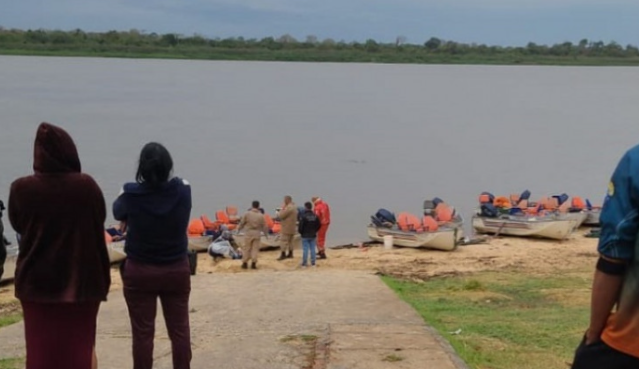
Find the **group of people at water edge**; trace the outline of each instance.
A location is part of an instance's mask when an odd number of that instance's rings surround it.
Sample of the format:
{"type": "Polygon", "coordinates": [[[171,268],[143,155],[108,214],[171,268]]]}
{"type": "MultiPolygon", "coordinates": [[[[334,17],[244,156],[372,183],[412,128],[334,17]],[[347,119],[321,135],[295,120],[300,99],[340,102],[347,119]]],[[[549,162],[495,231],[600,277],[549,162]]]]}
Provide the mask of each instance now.
{"type": "MultiPolygon", "coordinates": [[[[12,183],[8,203],[9,222],[18,235],[19,252],[15,275],[15,293],[23,308],[28,369],[86,369],[98,367],[95,353],[96,321],[101,301],[106,301],[111,282],[110,264],[105,237],[106,204],[102,192],[91,176],[83,173],[75,143],[66,131],[52,124],[42,123],[37,130],[34,148],[33,175],[17,179],[12,183]]],[[[122,225],[121,229],[126,235],[126,258],[120,265],[124,295],[131,322],[134,369],[150,369],[153,365],[153,344],[157,299],[161,302],[167,328],[172,345],[173,364],[176,369],[189,369],[192,356],[188,305],[191,288],[191,272],[188,255],[188,229],[192,207],[191,186],[186,180],[173,176],[173,162],[169,152],[162,144],[150,143],[142,148],[134,182],[125,184],[113,205],[113,215],[122,225]]],[[[302,265],[315,264],[315,240],[319,234],[320,255],[325,255],[324,240],[330,221],[328,206],[318,197],[305,204],[301,213],[288,195],[280,211],[285,257],[292,257],[292,235],[299,231],[303,237],[304,255],[302,265]]],[[[237,228],[245,233],[242,268],[248,268],[248,260],[256,268],[260,234],[267,226],[258,201],[254,201],[251,210],[242,216],[237,228]]]]}
{"type": "MultiPolygon", "coordinates": [[[[106,204],[102,192],[92,177],[82,172],[76,145],[68,133],[62,128],[43,122],[37,129],[34,148],[33,174],[16,180],[12,183],[7,207],[9,222],[18,235],[19,254],[15,275],[15,293],[23,308],[27,369],[86,369],[98,367],[95,351],[97,317],[101,302],[106,301],[111,282],[109,257],[105,237],[106,204]]],[[[142,148],[134,182],[125,184],[113,205],[113,217],[122,223],[121,231],[126,234],[125,259],[119,266],[131,325],[134,369],[150,369],[153,365],[154,327],[158,298],[161,302],[172,349],[174,369],[188,369],[192,358],[189,313],[191,274],[189,259],[189,229],[192,204],[191,187],[186,180],[173,176],[173,163],[169,151],[159,143],[149,143],[142,148]]],[[[639,252],[639,145],[625,154],[614,171],[600,217],[601,230],[598,248],[599,255],[593,284],[590,325],[575,353],[572,369],[606,368],[611,369],[639,368],[639,252]]],[[[330,221],[330,210],[320,198],[314,198],[299,209],[287,196],[278,214],[280,224],[281,260],[293,257],[292,242],[299,232],[305,246],[301,265],[314,265],[315,239],[321,256],[325,257],[324,240],[330,221]]],[[[262,233],[269,234],[269,220],[255,200],[248,212],[231,225],[244,234],[242,268],[256,268],[262,233]]],[[[445,212],[454,221],[454,211],[445,212]]]]}

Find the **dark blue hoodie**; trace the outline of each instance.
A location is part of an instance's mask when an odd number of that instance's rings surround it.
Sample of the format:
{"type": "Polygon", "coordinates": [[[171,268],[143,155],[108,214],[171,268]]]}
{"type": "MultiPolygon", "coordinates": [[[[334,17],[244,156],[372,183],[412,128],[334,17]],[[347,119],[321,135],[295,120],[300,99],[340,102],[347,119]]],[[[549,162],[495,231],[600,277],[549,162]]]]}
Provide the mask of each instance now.
{"type": "Polygon", "coordinates": [[[168,263],[179,260],[187,255],[188,245],[187,230],[192,205],[190,185],[184,179],[174,178],[158,187],[151,187],[145,184],[131,183],[124,184],[123,191],[113,204],[114,219],[127,222],[127,233],[125,247],[127,257],[137,261],[155,264],[168,263]]]}

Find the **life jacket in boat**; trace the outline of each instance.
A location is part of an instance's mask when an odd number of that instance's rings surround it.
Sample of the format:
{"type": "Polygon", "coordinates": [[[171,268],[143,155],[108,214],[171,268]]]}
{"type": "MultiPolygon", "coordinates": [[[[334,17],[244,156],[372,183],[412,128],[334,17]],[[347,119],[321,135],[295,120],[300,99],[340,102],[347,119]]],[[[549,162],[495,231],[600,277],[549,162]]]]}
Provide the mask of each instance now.
{"type": "Polygon", "coordinates": [[[585,209],[586,208],[586,204],[582,198],[578,196],[576,196],[572,198],[571,205],[571,210],[573,210],[580,211],[585,209]]]}
{"type": "Polygon", "coordinates": [[[190,222],[187,229],[187,232],[189,236],[201,236],[204,234],[206,230],[204,225],[201,219],[194,219],[190,221],[190,222]]]}
{"type": "Polygon", "coordinates": [[[414,215],[409,213],[404,212],[399,214],[397,217],[397,222],[399,229],[405,232],[423,232],[423,228],[422,224],[418,218],[414,215]]]}
{"type": "Polygon", "coordinates": [[[227,206],[226,209],[226,213],[230,223],[234,224],[238,224],[240,221],[240,216],[238,215],[238,211],[237,207],[233,206],[227,206]]]}
{"type": "Polygon", "coordinates": [[[435,213],[437,222],[442,223],[452,222],[454,215],[453,209],[445,203],[441,202],[436,206],[435,213]]]}
{"type": "Polygon", "coordinates": [[[264,214],[264,217],[266,224],[267,227],[271,233],[279,233],[279,232],[281,229],[281,224],[279,228],[280,229],[274,229],[276,224],[275,222],[270,215],[266,214],[264,214]],[[277,232],[274,231],[278,230],[277,231],[277,232]]]}
{"type": "Polygon", "coordinates": [[[496,197],[493,202],[494,206],[498,208],[502,208],[507,209],[511,207],[511,203],[510,199],[504,196],[498,196],[500,197],[496,197]]]}
{"type": "Polygon", "coordinates": [[[105,231],[104,234],[105,232],[105,240],[106,244],[107,244],[111,243],[113,239],[112,237],[109,233],[105,231]]]}
{"type": "Polygon", "coordinates": [[[220,224],[219,222],[214,222],[209,219],[208,216],[203,214],[200,218],[206,230],[211,230],[211,231],[220,229],[219,228],[220,224]]]}
{"type": "Polygon", "coordinates": [[[431,216],[425,215],[423,218],[423,225],[424,231],[429,232],[433,232],[437,231],[439,226],[437,221],[431,216]]]}

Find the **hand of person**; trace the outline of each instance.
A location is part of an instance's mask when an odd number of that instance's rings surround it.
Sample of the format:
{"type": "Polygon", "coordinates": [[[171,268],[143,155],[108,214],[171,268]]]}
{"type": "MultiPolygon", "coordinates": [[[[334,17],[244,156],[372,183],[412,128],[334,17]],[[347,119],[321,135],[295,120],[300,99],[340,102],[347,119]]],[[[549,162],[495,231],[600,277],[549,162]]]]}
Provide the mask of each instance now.
{"type": "Polygon", "coordinates": [[[601,340],[600,335],[600,333],[594,333],[589,329],[588,329],[585,335],[585,345],[590,345],[594,343],[598,342],[601,340]]]}

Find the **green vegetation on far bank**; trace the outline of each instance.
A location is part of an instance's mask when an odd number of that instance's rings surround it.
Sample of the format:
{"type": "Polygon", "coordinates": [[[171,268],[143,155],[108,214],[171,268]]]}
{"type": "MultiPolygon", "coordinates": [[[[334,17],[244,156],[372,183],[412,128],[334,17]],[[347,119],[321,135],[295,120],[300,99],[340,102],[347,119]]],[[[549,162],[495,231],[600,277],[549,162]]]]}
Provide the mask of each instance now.
{"type": "Polygon", "coordinates": [[[490,272],[464,277],[439,278],[420,283],[410,282],[384,277],[385,282],[420,313],[424,320],[449,341],[459,355],[471,368],[510,369],[545,369],[564,368],[571,362],[576,348],[588,324],[591,273],[568,273],[544,276],[521,273],[490,272]]]}
{"type": "Polygon", "coordinates": [[[566,42],[549,46],[532,43],[519,47],[490,46],[483,44],[468,44],[442,40],[433,37],[420,44],[409,43],[401,35],[392,43],[383,43],[370,39],[365,42],[348,42],[329,39],[321,40],[314,36],[309,36],[303,41],[286,34],[278,38],[268,37],[260,39],[228,38],[206,38],[198,35],[184,36],[173,34],[144,33],[136,30],[127,31],[87,32],[78,29],[71,31],[49,30],[28,30],[4,29],[0,27],[0,54],[11,55],[74,56],[187,59],[270,61],[333,62],[440,64],[563,65],[639,65],[639,48],[633,45],[622,46],[614,42],[591,41],[584,39],[578,43],[566,42]]]}

